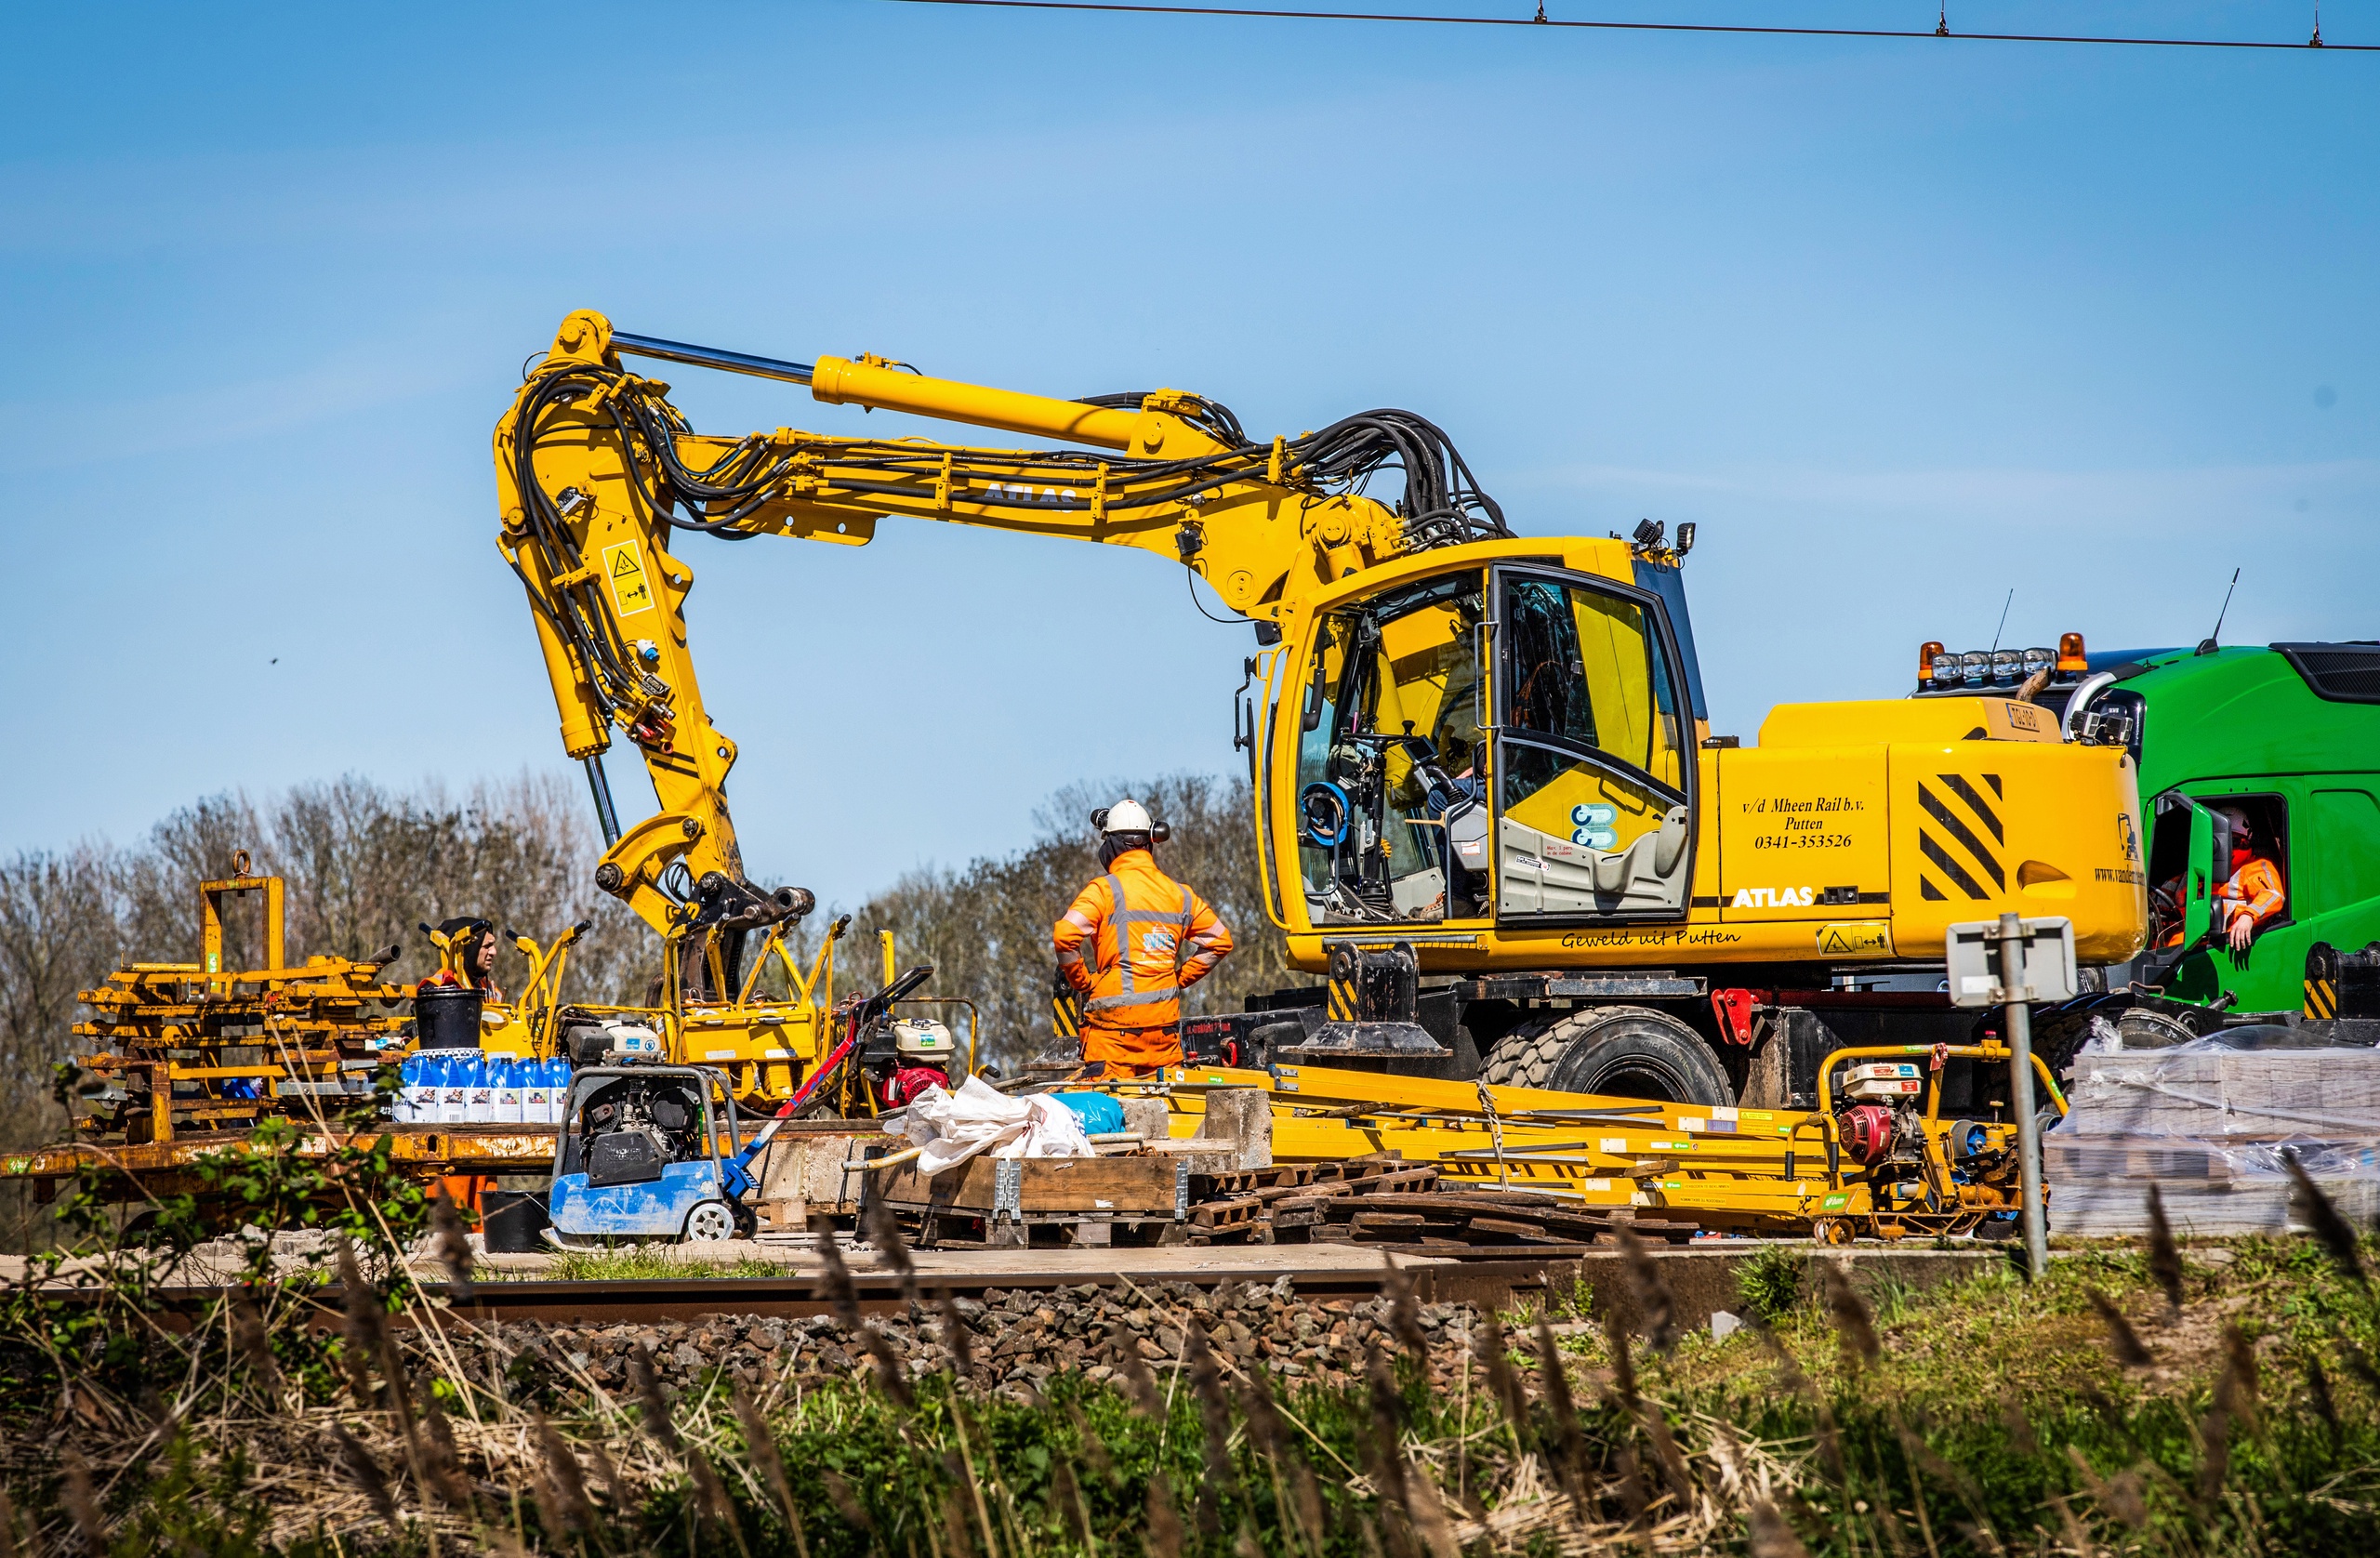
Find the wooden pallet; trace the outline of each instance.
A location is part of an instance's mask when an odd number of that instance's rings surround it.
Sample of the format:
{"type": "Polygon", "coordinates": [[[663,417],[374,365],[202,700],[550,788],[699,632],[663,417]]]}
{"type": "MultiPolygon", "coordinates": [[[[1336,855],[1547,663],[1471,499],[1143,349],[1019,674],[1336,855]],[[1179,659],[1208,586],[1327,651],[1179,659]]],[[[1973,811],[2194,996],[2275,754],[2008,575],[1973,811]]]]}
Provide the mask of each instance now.
{"type": "Polygon", "coordinates": [[[913,1242],[924,1248],[958,1243],[1009,1247],[1042,1244],[1106,1246],[1119,1241],[1179,1243],[1190,1214],[1190,1173],[1186,1163],[1171,1154],[1093,1158],[1000,1159],[981,1156],[930,1179],[909,1166],[885,1171],[869,1194],[908,1224],[913,1242]]]}

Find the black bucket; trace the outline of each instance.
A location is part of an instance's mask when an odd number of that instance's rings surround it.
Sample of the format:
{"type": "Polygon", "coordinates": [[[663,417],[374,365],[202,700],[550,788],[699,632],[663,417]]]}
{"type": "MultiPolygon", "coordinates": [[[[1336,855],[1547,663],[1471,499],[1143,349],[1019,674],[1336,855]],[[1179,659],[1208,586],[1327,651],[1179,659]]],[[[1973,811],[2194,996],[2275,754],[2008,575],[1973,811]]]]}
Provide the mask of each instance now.
{"type": "Polygon", "coordinates": [[[537,1192],[490,1192],[483,1201],[483,1227],[487,1252],[494,1254],[524,1254],[540,1252],[547,1248],[540,1235],[550,1223],[545,1196],[537,1192]]]}
{"type": "Polygon", "coordinates": [[[482,991],[456,986],[423,984],[415,997],[415,1014],[420,1050],[478,1049],[481,1043],[481,1020],[485,998],[482,991]]]}

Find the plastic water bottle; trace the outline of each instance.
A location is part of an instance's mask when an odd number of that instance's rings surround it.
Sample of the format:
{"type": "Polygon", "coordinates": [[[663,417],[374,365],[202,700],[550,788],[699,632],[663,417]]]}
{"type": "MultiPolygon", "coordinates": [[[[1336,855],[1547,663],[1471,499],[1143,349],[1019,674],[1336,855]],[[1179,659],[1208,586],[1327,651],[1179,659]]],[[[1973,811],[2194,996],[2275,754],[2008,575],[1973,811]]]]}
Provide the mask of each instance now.
{"type": "Polygon", "coordinates": [[[495,1119],[495,1092],[490,1058],[483,1051],[469,1051],[465,1062],[467,1084],[467,1121],[473,1124],[493,1123],[495,1119]]]}
{"type": "Polygon", "coordinates": [[[491,1058],[495,1091],[494,1118],[496,1123],[523,1123],[527,1062],[514,1057],[491,1058]]]}
{"type": "Polygon", "coordinates": [[[435,1063],[440,1101],[439,1119],[442,1123],[456,1124],[464,1123],[468,1117],[468,1093],[463,1054],[451,1051],[435,1063]]]}
{"type": "Polygon", "coordinates": [[[549,1123],[546,1063],[532,1056],[520,1062],[522,1113],[520,1116],[524,1123],[533,1124],[549,1123]]]}

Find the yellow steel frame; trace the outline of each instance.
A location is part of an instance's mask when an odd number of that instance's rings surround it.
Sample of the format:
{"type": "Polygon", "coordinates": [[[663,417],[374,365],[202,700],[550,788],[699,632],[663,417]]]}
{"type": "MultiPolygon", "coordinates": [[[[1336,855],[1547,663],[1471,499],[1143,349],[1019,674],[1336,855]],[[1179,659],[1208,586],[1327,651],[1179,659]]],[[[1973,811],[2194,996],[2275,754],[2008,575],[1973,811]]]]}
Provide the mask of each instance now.
{"type": "MultiPolygon", "coordinates": [[[[1210,1090],[1253,1088],[1269,1094],[1276,1161],[1321,1161],[1380,1154],[1438,1166],[1447,1178],[1480,1187],[1554,1194],[1590,1206],[1659,1208],[1717,1231],[1746,1234],[1896,1236],[1956,1230],[2018,1205],[2015,1173],[1974,1183],[1954,1182],[1944,1144],[1950,1127],[1938,1119],[1938,1072],[1924,1108],[1926,1182],[1911,1195],[1842,1159],[1831,1111],[1728,1109],[1286,1064],[1267,1071],[1185,1065],[1147,1080],[1088,1084],[1122,1096],[1156,1096],[1168,1102],[1173,1138],[1197,1136],[1210,1090]]],[[[1852,1048],[1829,1056],[1825,1068],[1866,1055],[1932,1054],[1931,1046],[1852,1048]]],[[[2009,1050],[1990,1045],[1950,1047],[1945,1057],[2005,1063],[2009,1050]]],[[[1994,1150],[2014,1144],[2016,1126],[1992,1123],[1984,1127],[1994,1150]]]]}

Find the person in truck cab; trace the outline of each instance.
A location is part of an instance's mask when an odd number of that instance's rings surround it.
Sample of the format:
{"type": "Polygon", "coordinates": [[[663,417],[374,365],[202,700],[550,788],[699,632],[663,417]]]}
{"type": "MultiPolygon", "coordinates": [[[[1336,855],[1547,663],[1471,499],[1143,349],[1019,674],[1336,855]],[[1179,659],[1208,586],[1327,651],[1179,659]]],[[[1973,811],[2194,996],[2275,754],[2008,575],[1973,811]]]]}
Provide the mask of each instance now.
{"type": "Polygon", "coordinates": [[[2231,876],[2214,891],[2217,913],[2224,917],[2222,931],[2233,952],[2245,954],[2259,928],[2281,915],[2288,900],[2280,866],[2254,848],[2254,833],[2247,812],[2237,805],[2214,808],[2229,822],[2231,832],[2231,876]]]}
{"type": "MultiPolygon", "coordinates": [[[[2210,809],[2226,819],[2231,832],[2230,875],[2215,889],[2211,935],[2224,941],[2236,954],[2245,954],[2260,928],[2283,913],[2287,902],[2285,884],[2278,865],[2254,848],[2254,828],[2244,808],[2224,805],[2210,809]]],[[[2187,885],[2185,876],[2175,876],[2151,891],[2150,905],[2155,944],[2167,949],[2181,945],[2187,885]]]]}

